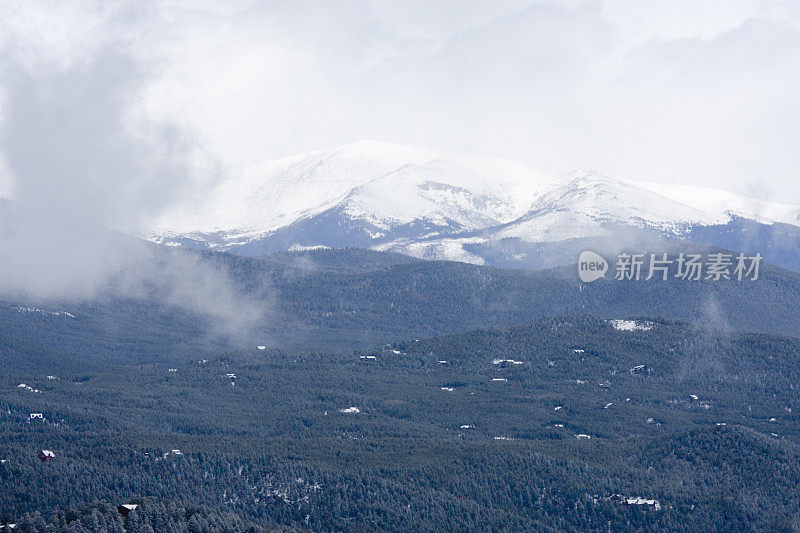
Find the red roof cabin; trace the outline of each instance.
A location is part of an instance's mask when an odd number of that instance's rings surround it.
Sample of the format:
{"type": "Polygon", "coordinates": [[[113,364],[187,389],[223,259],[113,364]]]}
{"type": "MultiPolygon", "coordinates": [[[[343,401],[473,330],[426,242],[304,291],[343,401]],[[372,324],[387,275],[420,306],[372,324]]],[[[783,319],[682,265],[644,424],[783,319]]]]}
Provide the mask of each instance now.
{"type": "Polygon", "coordinates": [[[49,450],[41,450],[38,455],[38,458],[43,462],[50,462],[54,460],[55,458],[55,453],[49,450]]]}

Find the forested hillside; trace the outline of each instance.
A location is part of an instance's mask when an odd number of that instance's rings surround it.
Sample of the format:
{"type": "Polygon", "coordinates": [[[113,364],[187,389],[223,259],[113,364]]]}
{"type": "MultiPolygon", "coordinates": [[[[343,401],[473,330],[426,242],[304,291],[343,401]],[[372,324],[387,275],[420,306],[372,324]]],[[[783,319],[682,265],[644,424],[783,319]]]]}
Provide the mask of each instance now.
{"type": "Polygon", "coordinates": [[[92,300],[44,302],[7,298],[0,301],[0,369],[79,369],[83,365],[166,365],[241,347],[260,345],[296,351],[349,351],[409,337],[428,337],[480,328],[505,326],[563,314],[588,313],[603,317],[654,316],[683,320],[716,327],[796,336],[800,334],[800,275],[765,264],[757,281],[615,281],[611,279],[580,284],[572,267],[532,272],[500,269],[458,263],[416,261],[400,255],[358,250],[318,250],[300,253],[286,253],[259,259],[204,252],[202,261],[228,274],[232,288],[242,299],[229,307],[260,310],[258,321],[238,328],[220,331],[212,318],[149,298],[101,294],[92,300]]]}
{"type": "Polygon", "coordinates": [[[4,393],[0,402],[0,520],[26,524],[29,531],[43,530],[43,522],[79,531],[76,521],[105,521],[111,531],[127,522],[112,509],[123,503],[141,504],[127,519],[128,530],[138,531],[147,522],[155,531],[244,530],[251,527],[327,530],[358,529],[423,530],[451,529],[576,530],[592,529],[769,530],[800,526],[800,458],[796,362],[800,341],[768,335],[743,335],[655,319],[614,322],[585,315],[429,339],[408,340],[354,353],[305,353],[247,349],[165,368],[49,373],[12,372],[0,379],[4,393]],[[41,462],[36,455],[43,448],[56,453],[53,462],[41,462]],[[627,505],[613,495],[659,502],[627,505]],[[30,419],[30,413],[42,413],[43,420],[30,419]]]}

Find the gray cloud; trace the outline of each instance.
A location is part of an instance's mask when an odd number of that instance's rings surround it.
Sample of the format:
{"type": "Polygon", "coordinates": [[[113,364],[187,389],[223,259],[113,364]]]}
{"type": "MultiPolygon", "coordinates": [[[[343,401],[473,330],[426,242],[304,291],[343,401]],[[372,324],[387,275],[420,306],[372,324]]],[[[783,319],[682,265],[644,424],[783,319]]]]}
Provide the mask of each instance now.
{"type": "MultiPolygon", "coordinates": [[[[40,8],[14,6],[3,18],[14,57],[35,69],[84,63],[110,49],[123,47],[146,76],[125,81],[132,111],[185,125],[226,166],[248,165],[300,151],[326,148],[368,138],[518,160],[557,174],[582,166],[624,178],[702,184],[800,203],[800,186],[794,176],[798,130],[797,74],[800,70],[800,13],[795,3],[778,0],[704,0],[661,2],[646,6],[631,0],[534,0],[407,2],[349,0],[341,2],[283,1],[103,3],[86,0],[73,5],[53,4],[57,18],[40,8]]],[[[107,83],[105,69],[95,69],[95,82],[107,83]]]]}
{"type": "Polygon", "coordinates": [[[150,122],[133,116],[131,103],[135,101],[147,74],[127,55],[107,51],[88,64],[68,71],[34,74],[22,69],[11,70],[5,77],[6,103],[0,140],[8,169],[15,177],[14,198],[30,206],[44,208],[51,212],[79,214],[83,218],[115,227],[129,228],[168,205],[175,195],[184,193],[199,177],[192,167],[197,149],[191,136],[175,124],[150,122]]]}
{"type": "Polygon", "coordinates": [[[137,227],[180,198],[184,200],[215,181],[218,168],[198,141],[181,124],[140,114],[136,106],[150,73],[148,65],[134,59],[123,49],[110,49],[66,68],[41,68],[34,71],[17,61],[3,62],[4,100],[0,137],[6,171],[13,176],[14,200],[0,203],[0,295],[42,300],[57,298],[83,299],[109,293],[139,298],[150,298],[208,315],[220,333],[244,332],[264,318],[265,305],[238,292],[224,268],[203,260],[200,256],[163,250],[114,230],[137,227]]]}

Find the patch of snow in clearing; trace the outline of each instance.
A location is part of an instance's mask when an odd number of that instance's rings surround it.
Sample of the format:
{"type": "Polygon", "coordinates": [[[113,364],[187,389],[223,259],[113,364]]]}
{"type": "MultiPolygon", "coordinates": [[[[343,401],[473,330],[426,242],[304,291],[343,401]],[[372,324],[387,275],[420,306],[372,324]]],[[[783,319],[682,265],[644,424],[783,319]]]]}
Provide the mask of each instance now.
{"type": "Polygon", "coordinates": [[[490,381],[495,382],[505,382],[508,380],[505,378],[494,378],[490,381]]]}
{"type": "Polygon", "coordinates": [[[322,245],[302,245],[295,242],[287,251],[294,252],[315,250],[327,250],[332,249],[328,246],[322,245]]]}
{"type": "Polygon", "coordinates": [[[480,237],[464,238],[445,239],[434,241],[418,241],[414,242],[396,241],[381,245],[374,248],[379,251],[396,251],[416,258],[428,260],[442,260],[455,261],[480,265],[485,264],[485,259],[462,248],[464,244],[478,244],[485,243],[487,239],[480,237]]]}
{"type": "Polygon", "coordinates": [[[21,307],[14,307],[15,310],[20,313],[35,313],[50,316],[66,316],[72,318],[76,318],[74,314],[64,311],[57,312],[39,308],[21,307]]]}
{"type": "Polygon", "coordinates": [[[459,427],[462,429],[470,429],[475,428],[473,427],[475,426],[466,424],[459,427]]]}
{"type": "Polygon", "coordinates": [[[452,387],[440,387],[440,389],[444,391],[453,392],[454,390],[454,388],[452,387]]]}
{"type": "Polygon", "coordinates": [[[521,365],[522,363],[521,361],[517,361],[510,359],[496,359],[492,361],[494,362],[492,363],[496,365],[499,364],[507,363],[515,365],[521,365]]]}
{"type": "Polygon", "coordinates": [[[265,350],[267,346],[259,345],[257,347],[258,350],[265,350]]]}
{"type": "Polygon", "coordinates": [[[609,320],[608,323],[617,330],[622,331],[647,331],[653,329],[653,324],[649,322],[630,320],[617,319],[615,320],[609,320]]]}
{"type": "Polygon", "coordinates": [[[340,409],[339,412],[344,413],[349,413],[347,414],[354,413],[359,413],[361,412],[359,408],[355,407],[350,407],[348,408],[340,409]]]}

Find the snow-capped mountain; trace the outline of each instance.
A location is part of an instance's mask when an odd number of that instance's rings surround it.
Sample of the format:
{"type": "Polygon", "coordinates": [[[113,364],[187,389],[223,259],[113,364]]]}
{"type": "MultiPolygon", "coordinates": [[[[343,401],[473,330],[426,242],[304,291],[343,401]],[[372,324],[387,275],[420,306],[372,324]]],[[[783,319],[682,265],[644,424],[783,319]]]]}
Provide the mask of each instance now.
{"type": "Polygon", "coordinates": [[[173,211],[161,220],[149,238],[166,244],[210,247],[250,255],[313,247],[360,247],[396,251],[418,257],[526,267],[571,262],[574,250],[584,246],[627,245],[654,239],[677,239],[772,254],[785,264],[784,255],[795,257],[800,241],[800,206],[770,202],[710,189],[619,180],[583,168],[549,182],[521,168],[503,162],[458,158],[438,152],[364,140],[344,147],[276,160],[246,171],[219,184],[203,205],[173,211]]]}
{"type": "Polygon", "coordinates": [[[608,235],[603,225],[617,225],[659,231],[678,238],[694,227],[726,224],[737,217],[750,219],[768,224],[778,222],[797,225],[800,221],[798,206],[762,201],[716,190],[682,186],[668,186],[619,180],[585,169],[578,169],[558,179],[540,190],[528,213],[496,233],[497,237],[514,237],[536,242],[561,240],[572,238],[608,235]]]}
{"type": "Polygon", "coordinates": [[[498,161],[459,159],[439,152],[374,141],[361,141],[339,148],[284,158],[247,169],[219,183],[201,205],[184,206],[170,211],[156,223],[150,235],[157,239],[191,235],[201,239],[207,234],[216,246],[228,246],[250,241],[300,221],[336,208],[349,218],[374,226],[376,233],[424,219],[436,225],[452,222],[463,229],[512,220],[528,207],[527,196],[518,192],[529,185],[530,174],[518,167],[498,161]]]}
{"type": "Polygon", "coordinates": [[[371,141],[360,141],[340,148],[281,159],[245,171],[217,185],[202,205],[194,205],[170,211],[147,236],[153,240],[167,244],[188,244],[261,253],[300,246],[370,246],[398,239],[439,236],[488,227],[512,221],[528,209],[531,187],[529,172],[504,162],[455,158],[439,152],[371,141]]]}
{"type": "Polygon", "coordinates": [[[641,243],[666,239],[701,243],[754,253],[759,252],[772,261],[793,269],[800,269],[800,210],[797,206],[754,199],[723,191],[696,187],[662,185],[619,180],[585,169],[579,169],[537,189],[530,210],[512,222],[474,232],[446,237],[394,243],[379,248],[425,258],[457,258],[471,262],[501,266],[540,267],[573,262],[579,251],[588,247],[608,251],[641,243]]]}

